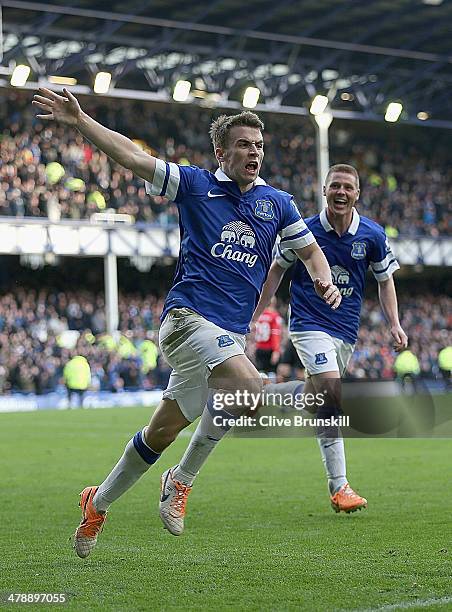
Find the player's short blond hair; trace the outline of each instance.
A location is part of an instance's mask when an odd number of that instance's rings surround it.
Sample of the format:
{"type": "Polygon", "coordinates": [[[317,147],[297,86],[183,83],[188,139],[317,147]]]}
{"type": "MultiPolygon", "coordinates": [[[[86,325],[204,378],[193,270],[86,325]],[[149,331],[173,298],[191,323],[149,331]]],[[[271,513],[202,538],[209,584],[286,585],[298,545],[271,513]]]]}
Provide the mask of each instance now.
{"type": "Polygon", "coordinates": [[[354,176],[356,180],[357,185],[358,189],[360,185],[359,175],[356,168],[348,164],[335,164],[329,168],[328,172],[325,179],[325,185],[329,182],[330,177],[333,173],[338,172],[349,174],[354,176]]]}
{"type": "Polygon", "coordinates": [[[254,113],[250,111],[244,111],[235,115],[222,115],[213,121],[210,127],[209,134],[211,138],[214,149],[219,148],[226,148],[228,143],[228,136],[229,132],[233,127],[242,126],[256,128],[262,131],[264,130],[264,124],[260,118],[254,113]]]}

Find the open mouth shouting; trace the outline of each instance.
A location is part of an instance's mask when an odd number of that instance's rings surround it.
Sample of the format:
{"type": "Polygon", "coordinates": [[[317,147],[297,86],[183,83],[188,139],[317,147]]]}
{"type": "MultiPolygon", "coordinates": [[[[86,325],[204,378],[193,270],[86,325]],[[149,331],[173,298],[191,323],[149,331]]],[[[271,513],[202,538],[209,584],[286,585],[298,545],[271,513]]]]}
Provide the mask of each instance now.
{"type": "Polygon", "coordinates": [[[245,167],[247,174],[254,175],[258,170],[258,162],[256,161],[250,161],[245,167]]]}

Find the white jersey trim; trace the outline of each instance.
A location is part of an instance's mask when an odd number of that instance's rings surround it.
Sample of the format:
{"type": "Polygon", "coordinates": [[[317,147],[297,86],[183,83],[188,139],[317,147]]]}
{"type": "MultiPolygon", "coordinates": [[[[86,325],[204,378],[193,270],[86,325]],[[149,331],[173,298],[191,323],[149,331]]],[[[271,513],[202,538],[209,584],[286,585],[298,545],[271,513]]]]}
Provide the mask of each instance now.
{"type": "MultiPolygon", "coordinates": [[[[360,221],[360,216],[356,209],[357,208],[353,208],[352,216],[352,220],[348,229],[347,232],[352,235],[355,235],[359,227],[360,221]]],[[[327,209],[323,208],[319,215],[319,219],[322,225],[323,229],[327,232],[334,231],[334,229],[328,220],[327,213],[327,209]]]]}
{"type": "Polygon", "coordinates": [[[300,249],[310,245],[316,242],[314,235],[309,231],[308,233],[301,237],[290,240],[284,240],[284,249],[300,249]]]}
{"type": "Polygon", "coordinates": [[[284,269],[288,269],[294,264],[297,259],[297,255],[290,249],[286,249],[282,251],[278,247],[278,252],[275,260],[278,265],[284,269]]]}
{"type": "Polygon", "coordinates": [[[156,163],[153,182],[145,181],[145,188],[148,195],[160,196],[165,197],[170,200],[174,200],[176,197],[180,182],[180,171],[178,165],[174,163],[167,163],[160,159],[156,159],[156,163]],[[165,186],[165,181],[168,175],[168,179],[165,186]]]}
{"type": "MultiPolygon", "coordinates": [[[[227,176],[220,167],[215,172],[214,174],[215,178],[219,181],[228,182],[232,182],[232,179],[227,176]]],[[[267,185],[266,181],[260,177],[258,176],[254,182],[254,186],[263,185],[267,185]]]]}
{"type": "Polygon", "coordinates": [[[147,195],[160,195],[163,185],[165,177],[166,171],[166,165],[164,161],[160,159],[156,159],[156,161],[153,182],[145,181],[145,187],[147,195]]]}
{"type": "Polygon", "coordinates": [[[378,283],[387,280],[392,277],[395,271],[401,268],[400,267],[397,261],[394,259],[387,269],[383,271],[379,272],[375,270],[371,264],[373,274],[378,283]]]}
{"type": "Polygon", "coordinates": [[[393,259],[395,259],[394,255],[392,253],[388,253],[384,259],[378,262],[370,262],[373,271],[377,273],[385,270],[389,265],[393,259]]]}
{"type": "Polygon", "coordinates": [[[287,236],[294,235],[306,229],[307,227],[305,223],[302,219],[299,219],[299,220],[284,228],[282,230],[280,233],[281,238],[285,238],[287,236]]]}
{"type": "Polygon", "coordinates": [[[170,174],[166,190],[165,195],[171,202],[176,198],[180,182],[180,171],[178,165],[174,163],[169,163],[169,170],[170,174]]]}

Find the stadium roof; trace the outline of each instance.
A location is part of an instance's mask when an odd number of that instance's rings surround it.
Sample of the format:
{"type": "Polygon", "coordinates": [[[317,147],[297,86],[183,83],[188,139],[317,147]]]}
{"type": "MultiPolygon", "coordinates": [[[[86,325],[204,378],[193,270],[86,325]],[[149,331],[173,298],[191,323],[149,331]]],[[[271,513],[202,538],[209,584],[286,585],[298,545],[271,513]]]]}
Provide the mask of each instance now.
{"type": "Polygon", "coordinates": [[[261,109],[305,111],[309,101],[318,93],[327,95],[335,115],[353,118],[382,119],[388,102],[399,101],[404,105],[404,121],[419,122],[418,113],[427,113],[428,120],[424,124],[452,127],[452,57],[451,46],[452,2],[448,0],[321,0],[254,0],[245,4],[240,0],[193,0],[186,4],[178,0],[128,1],[88,0],[35,2],[3,0],[3,58],[1,72],[6,76],[15,63],[29,63],[34,74],[34,81],[42,80],[50,75],[75,77],[82,87],[92,87],[94,74],[101,70],[111,71],[115,90],[132,90],[163,99],[169,99],[176,80],[183,79],[192,81],[192,101],[206,104],[239,105],[246,85],[255,85],[261,90],[261,109]]]}

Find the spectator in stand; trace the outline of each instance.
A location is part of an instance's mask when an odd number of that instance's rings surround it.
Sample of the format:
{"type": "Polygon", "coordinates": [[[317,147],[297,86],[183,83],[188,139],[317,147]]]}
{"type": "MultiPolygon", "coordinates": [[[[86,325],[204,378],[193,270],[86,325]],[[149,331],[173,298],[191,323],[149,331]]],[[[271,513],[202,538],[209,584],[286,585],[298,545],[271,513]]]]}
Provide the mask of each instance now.
{"type": "MultiPolygon", "coordinates": [[[[29,104],[30,94],[4,90],[0,95],[0,216],[48,217],[54,220],[88,218],[94,213],[109,209],[130,215],[138,222],[157,223],[165,227],[177,223],[177,208],[162,197],[147,197],[142,181],[108,159],[105,155],[83,140],[77,132],[43,124],[35,119],[29,104]]],[[[369,129],[360,129],[351,122],[344,124],[334,122],[331,129],[331,161],[346,160],[359,169],[362,186],[360,211],[387,228],[388,236],[452,235],[452,217],[449,203],[452,197],[452,169],[450,149],[435,133],[435,147],[433,152],[427,137],[423,142],[418,131],[408,134],[399,142],[384,140],[385,134],[373,137],[369,129]]],[[[212,169],[216,167],[214,157],[204,153],[209,150],[207,134],[211,118],[206,110],[188,106],[141,103],[124,100],[102,100],[87,98],[87,109],[90,115],[102,117],[112,129],[133,134],[169,161],[212,169]]],[[[303,216],[307,217],[316,213],[317,174],[314,130],[310,122],[297,118],[269,114],[266,120],[269,130],[265,137],[266,154],[263,171],[270,183],[295,195],[297,200],[303,203],[303,216]]]]}
{"type": "MultiPolygon", "coordinates": [[[[153,295],[141,296],[137,294],[119,296],[120,329],[127,342],[123,341],[120,357],[115,339],[105,340],[104,296],[83,290],[60,292],[48,289],[32,290],[18,288],[13,291],[0,293],[0,394],[15,392],[42,394],[59,389],[64,365],[70,358],[73,350],[87,358],[91,366],[93,389],[122,392],[129,381],[123,379],[125,360],[133,344],[134,358],[139,360],[141,387],[145,389],[165,388],[170,369],[156,350],[151,330],[157,328],[163,301],[153,295]]],[[[400,293],[401,324],[410,336],[410,348],[418,356],[422,377],[432,378],[441,376],[437,358],[442,348],[452,345],[452,299],[447,296],[434,296],[427,293],[419,297],[400,293]]],[[[363,304],[360,333],[353,358],[348,369],[348,378],[393,379],[394,356],[389,347],[390,341],[377,301],[368,298],[363,304]]],[[[283,356],[278,367],[278,380],[299,378],[303,371],[290,368],[287,350],[286,327],[283,322],[281,351],[283,356]]],[[[287,305],[280,301],[279,312],[282,318],[286,317],[287,305]]]]}
{"type": "MultiPolygon", "coordinates": [[[[127,357],[127,351],[131,341],[135,353],[149,328],[155,328],[161,309],[161,301],[153,295],[145,297],[131,296],[131,300],[121,295],[119,300],[121,336],[120,349],[113,339],[110,348],[104,344],[102,333],[105,329],[104,302],[102,297],[85,291],[53,292],[49,290],[38,291],[18,289],[13,293],[9,292],[0,296],[0,388],[0,392],[44,393],[57,389],[62,376],[64,364],[70,359],[68,347],[73,347],[77,341],[77,352],[86,356],[93,365],[93,382],[99,390],[121,390],[125,387],[121,374],[121,361],[127,357]]],[[[162,367],[154,374],[152,370],[157,358],[152,356],[152,343],[147,339],[144,347],[148,368],[140,374],[144,388],[151,388],[164,383],[169,374],[162,367]]]]}
{"type": "Polygon", "coordinates": [[[134,358],[130,357],[122,361],[119,371],[121,377],[123,381],[124,390],[130,390],[134,391],[138,390],[142,388],[142,378],[140,368],[140,361],[134,358]]]}

